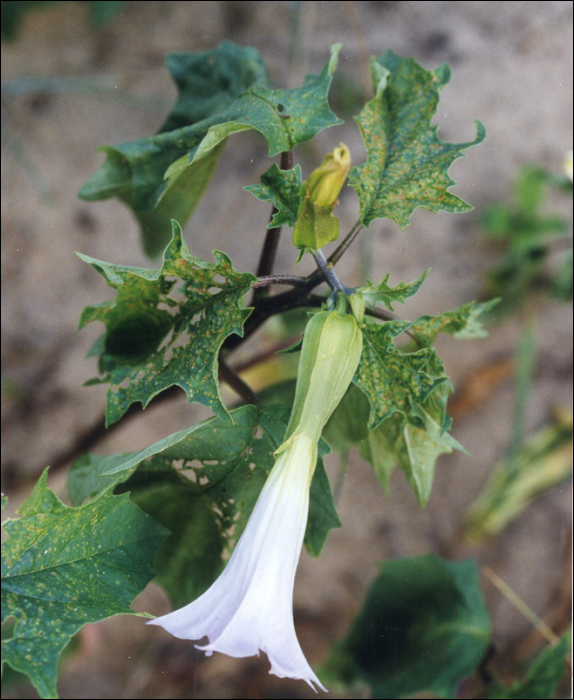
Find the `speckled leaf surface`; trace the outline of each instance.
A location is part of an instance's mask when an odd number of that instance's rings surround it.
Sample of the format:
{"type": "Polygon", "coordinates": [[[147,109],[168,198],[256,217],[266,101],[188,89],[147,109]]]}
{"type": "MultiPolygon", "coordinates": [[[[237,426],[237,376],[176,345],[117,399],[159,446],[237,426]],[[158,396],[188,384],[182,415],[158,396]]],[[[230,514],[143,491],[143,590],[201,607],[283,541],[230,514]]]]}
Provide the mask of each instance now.
{"type": "Polygon", "coordinates": [[[336,44],[331,47],[330,57],[319,75],[307,75],[302,87],[290,89],[274,89],[259,83],[252,85],[228,108],[215,125],[211,127],[195,153],[194,159],[202,158],[228,136],[234,133],[248,129],[255,129],[264,136],[268,143],[268,156],[272,157],[312,138],[326,128],[343,123],[330,109],[328,101],[328,94],[333,74],[337,67],[341,44],[336,44]]]}
{"type": "Polygon", "coordinates": [[[7,520],[3,525],[8,537],[2,548],[2,621],[14,616],[16,623],[13,636],[2,642],[2,662],[29,676],[41,697],[57,698],[56,686],[57,664],[60,654],[73,635],[86,624],[98,621],[117,614],[135,614],[130,609],[131,602],[154,576],[153,559],[166,531],[130,501],[127,495],[115,496],[106,490],[88,504],[75,508],[64,505],[46,485],[47,475],[45,471],[30,496],[19,509],[20,518],[7,520]]]}
{"type": "MultiPolygon", "coordinates": [[[[455,449],[466,451],[448,432],[452,421],[446,413],[447,396],[452,392],[451,382],[443,381],[422,403],[410,404],[408,413],[397,412],[385,420],[375,429],[370,431],[360,444],[361,453],[371,464],[384,489],[388,494],[390,485],[390,477],[395,467],[401,468],[414,492],[421,507],[425,506],[430,496],[434,477],[436,462],[440,455],[451,452],[455,449]]],[[[444,374],[444,369],[437,357],[427,367],[428,373],[433,376],[444,374]]]]}
{"type": "Polygon", "coordinates": [[[363,607],[346,638],[336,645],[319,675],[326,682],[333,682],[346,687],[360,682],[368,684],[373,698],[392,698],[410,697],[430,691],[442,698],[456,698],[458,683],[474,672],[486,651],[491,635],[490,619],[480,587],[478,568],[475,561],[449,562],[433,554],[422,556],[396,559],[385,562],[368,592],[363,607]]]}
{"type": "Polygon", "coordinates": [[[379,324],[368,323],[363,326],[363,349],[361,359],[353,381],[359,386],[369,399],[371,410],[368,428],[373,429],[396,411],[408,415],[411,405],[422,403],[435,388],[448,379],[444,373],[438,376],[428,371],[429,363],[435,361],[436,354],[433,348],[424,348],[414,353],[402,353],[394,343],[394,338],[409,328],[411,324],[405,321],[393,321],[379,324]]]}
{"type": "Polygon", "coordinates": [[[226,410],[222,402],[218,380],[218,352],[225,338],[234,333],[242,335],[244,322],[251,312],[242,305],[255,277],[249,273],[239,273],[233,267],[229,258],[223,253],[214,250],[215,263],[207,263],[191,255],[183,239],[180,226],[173,221],[173,237],[164,254],[162,269],[157,270],[108,264],[80,254],[81,259],[93,266],[118,293],[114,300],[85,308],[80,319],[80,328],[90,321],[101,321],[107,326],[100,357],[100,370],[111,385],[107,395],[106,420],[108,425],[118,421],[133,402],[141,402],[144,408],[155,395],[176,384],[185,390],[190,402],[197,402],[209,407],[218,415],[227,416],[226,410]]]}
{"type": "MultiPolygon", "coordinates": [[[[273,453],[282,442],[288,421],[289,408],[276,405],[258,409],[250,405],[231,411],[232,421],[214,418],[175,434],[140,452],[106,457],[91,455],[76,462],[69,475],[68,486],[72,502],[80,503],[108,485],[109,478],[126,482],[120,488],[129,490],[138,505],[170,530],[171,534],[159,550],[156,563],[159,573],[158,581],[166,588],[175,607],[188,603],[205,591],[221,571],[225,558],[241,535],[265,481],[275,462],[273,453]]],[[[340,525],[322,458],[329,448],[323,441],[319,450],[319,461],[311,484],[309,516],[305,538],[306,549],[313,555],[319,554],[325,542],[329,529],[340,525]]]]}
{"type": "Polygon", "coordinates": [[[392,303],[404,303],[406,299],[417,293],[430,270],[426,270],[423,274],[411,283],[402,282],[392,288],[388,284],[390,272],[376,285],[370,281],[366,286],[356,289],[354,293],[360,293],[363,297],[366,304],[373,308],[379,303],[384,304],[388,309],[393,310],[392,303]]]}
{"type": "Polygon", "coordinates": [[[415,208],[422,207],[431,211],[466,212],[472,207],[448,190],[456,183],[447,173],[454,160],[462,156],[466,149],[483,141],[485,137],[484,127],[477,121],[477,135],[474,141],[458,144],[445,143],[437,136],[438,127],[430,124],[438,106],[439,92],[450,80],[450,71],[446,64],[433,71],[427,71],[411,58],[400,58],[390,50],[377,59],[372,59],[370,66],[376,97],[365,105],[357,119],[367,152],[367,162],[351,169],[349,184],[355,188],[359,197],[361,221],[367,226],[376,218],[392,218],[402,230],[408,225],[410,217],[415,208]]]}
{"type": "MultiPolygon", "coordinates": [[[[434,471],[438,457],[455,449],[465,450],[448,432],[451,422],[446,412],[447,396],[453,389],[449,381],[442,381],[425,400],[417,404],[407,401],[402,411],[397,411],[382,421],[375,429],[369,430],[367,426],[371,409],[368,398],[356,385],[352,385],[325,427],[324,436],[328,443],[344,457],[351,446],[358,445],[362,457],[370,463],[385,492],[390,492],[390,476],[396,467],[401,467],[422,508],[431,494],[434,471]]],[[[445,370],[437,358],[424,369],[431,376],[442,376],[445,370]]]]}
{"type": "Polygon", "coordinates": [[[269,223],[268,228],[278,227],[283,225],[294,226],[296,221],[301,199],[301,193],[302,180],[301,167],[297,165],[289,170],[282,170],[274,163],[261,177],[259,185],[255,184],[243,188],[250,192],[259,200],[272,203],[277,210],[269,223]]]}
{"type": "Polygon", "coordinates": [[[311,138],[325,128],[341,123],[329,108],[327,97],[340,45],[333,47],[330,58],[321,74],[307,76],[302,87],[288,90],[278,90],[268,87],[266,70],[259,52],[252,48],[242,48],[230,42],[222,42],[215,50],[190,54],[173,54],[168,57],[168,66],[178,87],[179,94],[175,107],[157,134],[131,142],[102,148],[107,159],[78,193],[81,198],[92,201],[116,197],[128,205],[140,223],[145,250],[151,255],[157,255],[169,240],[171,219],[176,218],[184,225],[193,212],[215,169],[225,140],[230,134],[254,128],[267,139],[270,157],[311,138]]]}
{"type": "Polygon", "coordinates": [[[431,345],[440,333],[447,333],[458,339],[482,338],[488,335],[479,318],[484,313],[496,306],[500,300],[494,299],[487,302],[480,303],[476,302],[470,302],[456,309],[433,316],[428,315],[420,317],[412,324],[411,329],[416,333],[418,338],[431,345]]]}

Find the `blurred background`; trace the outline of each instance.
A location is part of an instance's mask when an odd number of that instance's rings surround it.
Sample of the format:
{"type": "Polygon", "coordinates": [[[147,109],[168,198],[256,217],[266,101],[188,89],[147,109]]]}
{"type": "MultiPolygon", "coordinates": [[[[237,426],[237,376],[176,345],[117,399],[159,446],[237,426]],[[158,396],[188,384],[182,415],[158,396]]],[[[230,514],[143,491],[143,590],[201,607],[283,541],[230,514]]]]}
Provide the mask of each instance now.
{"type": "MultiPolygon", "coordinates": [[[[442,94],[435,122],[444,141],[461,142],[474,139],[476,117],[487,127],[487,141],[451,167],[458,195],[476,207],[470,214],[449,215],[416,210],[405,234],[391,221],[376,220],[337,267],[349,287],[390,273],[390,284],[412,280],[432,268],[420,293],[397,311],[407,320],[500,295],[504,301],[488,317],[488,338],[466,341],[440,337],[437,347],[456,390],[449,404],[454,436],[470,451],[439,457],[430,503],[422,512],[401,471],[393,474],[390,495],[385,496],[371,468],[351,449],[344,473],[335,454],[327,459],[343,526],[331,533],[323,555],[316,561],[303,552],[295,585],[295,621],[301,644],[311,664],[319,664],[356,615],[382,560],[432,552],[456,561],[474,555],[484,570],[483,588],[494,625],[494,649],[502,672],[535,653],[545,643],[539,629],[492,582],[491,569],[558,635],[570,621],[570,482],[572,346],[572,190],[563,167],[572,143],[572,6],[570,2],[197,2],[2,3],[2,491],[10,496],[8,515],[12,516],[46,466],[51,465],[49,484],[64,500],[66,469],[85,447],[108,454],[142,448],[210,415],[181,397],[143,411],[107,436],[96,431],[105,403],[106,386],[82,387],[95,372],[95,361],[84,357],[101,330],[97,325],[76,332],[82,307],[112,297],[102,278],[75,256],[76,251],[111,262],[152,267],[141,251],[137,222],[118,200],[90,203],[77,199],[77,191],[104,159],[97,147],[133,140],[157,131],[177,94],[164,63],[165,52],[209,50],[225,39],[258,48],[267,64],[272,85],[298,87],[307,72],[320,72],[332,43],[344,43],[330,103],[347,124],[327,130],[294,152],[306,175],[342,140],[350,147],[355,165],[364,161],[364,149],[353,117],[371,95],[368,60],[390,48],[431,70],[448,61],[453,78],[442,94]],[[507,497],[496,511],[489,495],[468,515],[493,469],[501,465],[510,474],[501,487],[507,497]]],[[[61,665],[60,697],[302,698],[315,696],[303,683],[270,677],[266,657],[238,660],[219,655],[207,659],[190,644],[145,627],[140,619],[115,618],[83,629],[61,665]]],[[[250,132],[230,137],[223,159],[184,235],[193,254],[208,260],[213,247],[228,252],[237,270],[254,272],[270,209],[241,188],[255,182],[270,165],[262,138],[250,132]]],[[[294,267],[297,253],[284,231],[275,272],[306,274],[314,268],[311,260],[294,267]]],[[[159,615],[168,610],[167,597],[151,584],[133,606],[159,615]]],[[[241,363],[266,346],[279,329],[270,324],[233,357],[241,363]]],[[[350,188],[341,195],[341,231],[346,232],[357,218],[358,201],[350,188]]],[[[8,674],[2,697],[37,697],[33,688],[8,674]]],[[[261,388],[275,379],[260,368],[250,379],[261,388]]]]}

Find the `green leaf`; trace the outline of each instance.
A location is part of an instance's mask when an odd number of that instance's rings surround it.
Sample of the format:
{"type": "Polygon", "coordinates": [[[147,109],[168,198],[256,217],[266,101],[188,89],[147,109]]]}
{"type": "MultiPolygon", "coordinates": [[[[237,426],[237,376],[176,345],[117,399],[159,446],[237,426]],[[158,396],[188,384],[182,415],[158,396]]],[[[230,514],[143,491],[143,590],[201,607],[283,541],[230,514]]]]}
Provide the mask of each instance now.
{"type": "Polygon", "coordinates": [[[430,124],[437,108],[440,90],[450,80],[450,71],[446,64],[433,71],[427,71],[411,58],[401,58],[389,50],[379,58],[370,60],[375,96],[356,118],[367,150],[367,162],[351,169],[350,184],[356,190],[360,200],[360,218],[367,227],[375,218],[392,218],[403,231],[416,207],[422,207],[433,211],[462,212],[470,210],[471,206],[449,191],[450,187],[456,183],[448,174],[448,170],[455,159],[461,157],[466,149],[483,141],[485,137],[484,127],[477,121],[477,135],[475,141],[459,144],[448,144],[437,136],[438,127],[430,124]]]}
{"type": "Polygon", "coordinates": [[[369,399],[371,406],[371,411],[368,428],[373,430],[386,418],[398,411],[408,416],[411,405],[423,402],[431,392],[448,379],[445,375],[432,376],[426,369],[430,362],[437,357],[433,348],[425,348],[412,353],[403,353],[395,346],[393,339],[409,328],[411,323],[403,321],[392,321],[379,324],[368,323],[363,326],[363,349],[361,359],[353,381],[362,389],[369,399]]]}
{"type": "Polygon", "coordinates": [[[355,293],[362,294],[366,304],[373,308],[379,303],[384,304],[388,309],[393,310],[392,303],[404,303],[407,298],[416,294],[424,281],[430,269],[429,268],[419,277],[411,283],[402,282],[393,288],[388,285],[389,273],[376,285],[369,281],[367,286],[356,289],[355,293]]]}
{"type": "MultiPolygon", "coordinates": [[[[109,478],[126,482],[119,488],[131,491],[132,497],[139,506],[172,532],[157,555],[158,580],[167,590],[176,608],[187,603],[206,590],[223,568],[223,560],[241,535],[265,481],[275,462],[274,452],[283,440],[290,410],[283,406],[268,406],[258,410],[253,406],[245,406],[231,411],[232,422],[215,417],[175,434],[139,452],[109,457],[91,456],[75,463],[67,483],[73,503],[81,502],[109,485],[109,478]]],[[[309,553],[315,556],[320,553],[330,528],[340,526],[322,459],[329,449],[323,441],[319,450],[319,460],[311,485],[309,517],[304,541],[309,553]]]]}
{"type": "Polygon", "coordinates": [[[154,576],[153,557],[165,534],[164,529],[142,512],[125,496],[114,496],[107,489],[88,504],[74,509],[64,505],[47,487],[47,471],[45,471],[29,497],[19,509],[20,518],[6,521],[4,527],[9,539],[2,546],[2,622],[12,616],[17,620],[13,636],[2,643],[2,662],[27,675],[42,697],[56,698],[57,663],[62,651],[73,635],[85,625],[119,614],[135,614],[128,606],[154,576]]]}
{"type": "Polygon", "coordinates": [[[458,339],[466,339],[487,337],[488,333],[483,327],[479,317],[492,309],[499,303],[501,299],[493,299],[487,302],[479,303],[472,301],[456,309],[433,316],[428,315],[420,317],[412,324],[411,329],[419,339],[431,345],[440,333],[447,333],[458,339]]]}
{"type": "Polygon", "coordinates": [[[221,397],[218,380],[218,352],[225,338],[234,333],[242,336],[244,323],[252,310],[243,307],[244,300],[255,277],[249,273],[239,273],[233,268],[230,259],[223,253],[214,250],[215,263],[207,263],[191,255],[183,239],[180,226],[173,221],[173,239],[165,251],[161,269],[149,269],[109,264],[80,254],[80,258],[94,267],[118,293],[114,300],[85,308],[80,319],[80,329],[89,322],[98,320],[106,325],[105,351],[100,357],[100,371],[106,372],[111,386],[107,396],[106,419],[108,425],[118,421],[133,402],[141,402],[144,409],[154,396],[174,385],[184,388],[190,402],[197,402],[209,407],[218,415],[227,416],[221,397]]]}
{"type": "Polygon", "coordinates": [[[567,630],[562,636],[557,644],[546,648],[538,654],[529,667],[525,679],[521,682],[516,682],[510,688],[500,684],[488,693],[488,699],[521,700],[545,700],[555,697],[559,685],[565,675],[566,667],[570,652],[571,642],[571,630],[567,630]]]}
{"type": "Polygon", "coordinates": [[[370,404],[365,394],[356,385],[351,384],[323,430],[323,436],[332,448],[344,456],[350,447],[357,444],[367,437],[369,432],[367,427],[370,411],[370,404]]]}
{"type": "Polygon", "coordinates": [[[277,210],[269,223],[268,228],[279,227],[283,225],[294,226],[301,199],[301,191],[302,181],[301,168],[298,164],[290,170],[282,170],[274,163],[260,178],[261,184],[244,187],[244,189],[250,192],[259,200],[272,202],[277,210]]]}
{"type": "Polygon", "coordinates": [[[169,54],[166,60],[179,92],[176,104],[165,122],[156,135],[115,146],[104,146],[100,149],[106,154],[106,160],[91,178],[83,185],[78,194],[83,199],[93,201],[116,197],[130,208],[140,225],[144,248],[147,254],[155,258],[169,241],[171,233],[171,219],[175,218],[184,225],[195,209],[214,171],[224,146],[223,142],[202,159],[191,162],[198,146],[212,125],[220,122],[231,104],[252,84],[267,84],[266,70],[259,52],[252,48],[242,48],[230,42],[222,42],[215,50],[190,54],[169,54]]]}
{"type": "MultiPolygon", "coordinates": [[[[442,454],[465,449],[447,432],[451,422],[446,413],[447,396],[453,389],[449,381],[442,381],[421,403],[412,403],[409,399],[401,410],[384,419],[375,429],[368,430],[370,409],[369,398],[356,386],[352,385],[326,425],[323,435],[329,444],[345,459],[350,446],[359,445],[361,454],[371,465],[385,492],[389,492],[391,474],[397,465],[403,470],[417,497],[420,506],[425,507],[431,492],[436,460],[442,454]]],[[[444,377],[444,369],[436,354],[429,362],[425,369],[429,376],[436,379],[444,377]]]]}
{"type": "Polygon", "coordinates": [[[479,585],[477,565],[472,559],[452,564],[433,554],[424,556],[393,560],[383,563],[380,574],[370,588],[363,607],[346,638],[338,643],[319,674],[322,680],[346,687],[360,683],[368,683],[375,698],[398,698],[429,690],[444,698],[456,698],[456,689],[461,680],[473,673],[487,649],[491,631],[489,617],[479,585]]]}
{"type": "Polygon", "coordinates": [[[331,47],[331,54],[320,75],[307,75],[302,87],[291,89],[273,89],[258,83],[246,90],[228,109],[216,125],[212,126],[196,152],[194,159],[200,159],[230,134],[248,129],[256,129],[267,139],[269,158],[292,149],[299,144],[310,139],[326,128],[343,123],[331,111],[328,101],[328,94],[333,74],[337,67],[341,44],[336,44],[331,47]]]}
{"type": "Polygon", "coordinates": [[[239,47],[229,42],[222,42],[216,50],[191,54],[175,54],[168,57],[168,66],[179,88],[177,104],[157,135],[113,147],[105,145],[106,161],[79,192],[79,196],[90,201],[117,197],[130,207],[140,223],[146,252],[151,255],[158,254],[169,239],[171,218],[176,218],[184,225],[194,210],[213,173],[226,138],[230,134],[249,129],[256,129],[268,140],[270,156],[290,149],[330,126],[341,123],[330,110],[327,97],[340,45],[333,47],[329,60],[320,76],[308,76],[300,89],[277,90],[267,87],[267,77],[262,59],[256,49],[239,47]]]}
{"type": "MultiPolygon", "coordinates": [[[[376,428],[369,432],[360,445],[361,453],[371,464],[386,493],[389,492],[391,473],[398,465],[404,472],[417,497],[420,506],[425,507],[431,492],[436,461],[440,455],[451,452],[455,449],[466,451],[447,431],[450,427],[451,421],[446,412],[447,397],[452,390],[451,382],[443,381],[423,402],[410,404],[408,412],[404,414],[399,412],[386,419],[376,428]]],[[[444,377],[444,368],[437,356],[429,363],[427,370],[432,377],[444,377]]]]}

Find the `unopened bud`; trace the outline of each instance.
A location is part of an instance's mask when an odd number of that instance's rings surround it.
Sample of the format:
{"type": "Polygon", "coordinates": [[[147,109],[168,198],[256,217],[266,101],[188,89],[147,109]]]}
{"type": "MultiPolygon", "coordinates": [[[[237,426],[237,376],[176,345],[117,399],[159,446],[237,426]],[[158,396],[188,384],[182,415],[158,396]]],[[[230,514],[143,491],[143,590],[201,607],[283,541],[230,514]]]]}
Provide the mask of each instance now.
{"type": "Polygon", "coordinates": [[[309,196],[312,202],[322,207],[329,207],[334,205],[346,179],[351,163],[350,151],[346,145],[342,143],[331,153],[327,154],[321,166],[312,172],[308,181],[308,188],[309,196]]]}

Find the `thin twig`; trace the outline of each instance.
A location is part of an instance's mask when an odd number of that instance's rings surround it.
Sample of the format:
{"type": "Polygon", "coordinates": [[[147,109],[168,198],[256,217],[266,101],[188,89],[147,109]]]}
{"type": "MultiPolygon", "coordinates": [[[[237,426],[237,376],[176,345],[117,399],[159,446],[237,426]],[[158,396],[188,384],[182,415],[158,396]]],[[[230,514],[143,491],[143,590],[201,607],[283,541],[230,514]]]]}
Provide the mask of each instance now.
{"type": "Polygon", "coordinates": [[[219,372],[220,378],[228,384],[234,392],[238,394],[246,403],[258,405],[259,401],[256,395],[246,382],[234,370],[229,367],[224,358],[220,354],[219,361],[219,372]]]}
{"type": "Polygon", "coordinates": [[[302,277],[293,275],[268,275],[268,276],[259,278],[257,281],[252,284],[252,289],[256,289],[273,285],[288,285],[302,287],[306,286],[306,279],[302,277]]]}
{"type": "Polygon", "coordinates": [[[343,255],[361,231],[364,225],[358,220],[347,235],[333,253],[328,257],[328,263],[334,266],[343,255]]]}

